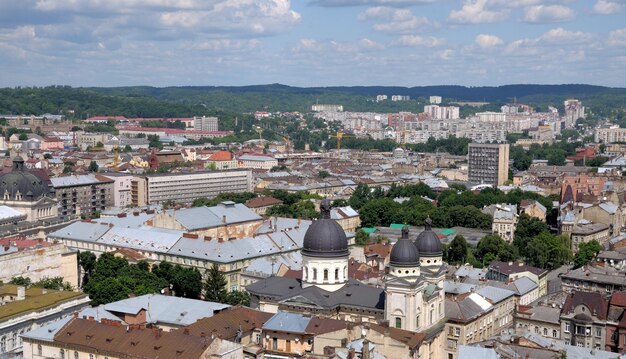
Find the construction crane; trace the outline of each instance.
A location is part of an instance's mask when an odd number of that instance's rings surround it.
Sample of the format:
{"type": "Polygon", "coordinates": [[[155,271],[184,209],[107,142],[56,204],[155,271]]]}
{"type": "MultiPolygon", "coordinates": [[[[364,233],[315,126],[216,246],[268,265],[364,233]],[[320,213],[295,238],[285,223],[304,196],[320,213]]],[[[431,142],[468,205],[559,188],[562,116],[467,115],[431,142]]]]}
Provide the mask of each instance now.
{"type": "Polygon", "coordinates": [[[115,172],[118,172],[119,170],[119,165],[120,159],[118,151],[118,145],[116,142],[113,147],[114,151],[114,155],[113,168],[115,172]]]}
{"type": "Polygon", "coordinates": [[[332,135],[329,137],[333,137],[337,138],[337,157],[339,157],[341,148],[341,139],[344,138],[355,138],[358,136],[351,135],[347,135],[343,132],[339,130],[338,130],[336,134],[337,135],[332,135]]]}
{"type": "Polygon", "coordinates": [[[287,154],[289,154],[292,152],[291,141],[288,135],[282,135],[281,138],[285,141],[286,147],[285,145],[287,154]]]}

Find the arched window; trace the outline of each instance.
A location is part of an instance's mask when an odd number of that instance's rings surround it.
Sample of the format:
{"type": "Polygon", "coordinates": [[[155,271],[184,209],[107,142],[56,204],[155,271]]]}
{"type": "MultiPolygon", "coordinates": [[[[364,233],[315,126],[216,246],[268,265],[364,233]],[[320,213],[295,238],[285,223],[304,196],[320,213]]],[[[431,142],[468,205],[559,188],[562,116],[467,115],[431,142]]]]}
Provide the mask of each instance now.
{"type": "Polygon", "coordinates": [[[339,281],[339,268],[336,268],[335,271],[335,275],[334,280],[335,282],[339,281]]]}
{"type": "Polygon", "coordinates": [[[315,267],[313,270],[313,280],[316,281],[317,279],[317,270],[315,267]]]}
{"type": "Polygon", "coordinates": [[[548,335],[548,331],[547,328],[544,328],[543,331],[543,335],[546,336],[548,335]]]}
{"type": "Polygon", "coordinates": [[[553,330],[552,333],[553,338],[556,338],[557,336],[557,331],[555,330],[553,330]]]}
{"type": "Polygon", "coordinates": [[[75,351],[74,354],[74,359],[79,359],[79,355],[78,351],[75,351]]]}
{"type": "Polygon", "coordinates": [[[323,275],[323,279],[324,281],[328,281],[328,277],[329,273],[328,274],[328,269],[324,269],[323,275]]]}
{"type": "Polygon", "coordinates": [[[1,338],[0,339],[0,353],[2,353],[6,352],[6,339],[7,338],[3,337],[1,338]]]}
{"type": "Polygon", "coordinates": [[[396,317],[395,322],[395,326],[396,328],[400,328],[401,330],[402,326],[402,319],[400,317],[396,317]]]}
{"type": "Polygon", "coordinates": [[[308,268],[309,267],[305,267],[303,271],[303,279],[306,281],[307,280],[308,268]]]}

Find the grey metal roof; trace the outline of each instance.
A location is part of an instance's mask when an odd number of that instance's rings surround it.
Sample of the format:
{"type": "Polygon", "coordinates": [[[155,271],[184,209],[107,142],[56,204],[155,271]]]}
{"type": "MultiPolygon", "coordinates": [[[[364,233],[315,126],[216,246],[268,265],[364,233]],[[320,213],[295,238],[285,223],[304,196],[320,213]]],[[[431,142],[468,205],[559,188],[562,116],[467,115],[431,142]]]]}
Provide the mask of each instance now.
{"type": "Polygon", "coordinates": [[[107,311],[125,313],[136,314],[142,309],[146,310],[146,319],[148,323],[165,323],[183,326],[190,325],[203,318],[210,317],[215,313],[231,306],[229,305],[199,300],[154,294],[149,294],[138,297],[131,298],[107,304],[104,307],[107,311]]]}
{"type": "Polygon", "coordinates": [[[167,252],[181,237],[184,231],[164,229],[144,226],[136,228],[126,228],[114,226],[106,233],[101,236],[98,242],[115,246],[135,249],[144,251],[147,250],[155,252],[167,252]]]}
{"type": "Polygon", "coordinates": [[[51,233],[47,236],[54,238],[94,242],[107,232],[111,228],[107,225],[87,222],[75,222],[61,229],[51,233]]]}
{"type": "Polygon", "coordinates": [[[476,290],[476,293],[484,297],[493,303],[498,303],[516,294],[513,291],[496,287],[486,286],[476,290]]]}
{"type": "Polygon", "coordinates": [[[469,292],[473,290],[477,285],[473,284],[465,283],[458,283],[449,281],[445,281],[444,284],[444,289],[446,294],[461,294],[469,292]]]}
{"type": "Polygon", "coordinates": [[[50,179],[54,188],[59,188],[73,186],[86,185],[93,184],[97,184],[105,182],[113,182],[113,180],[107,181],[102,180],[98,178],[93,174],[87,174],[83,175],[74,175],[59,177],[54,177],[50,179]]]}
{"type": "Polygon", "coordinates": [[[125,217],[111,216],[102,217],[97,219],[92,220],[95,221],[93,222],[112,224],[115,226],[131,228],[129,227],[139,227],[143,226],[145,222],[153,218],[156,214],[149,214],[142,212],[137,215],[135,215],[132,213],[127,214],[125,217]]]}
{"type": "Polygon", "coordinates": [[[485,359],[498,359],[500,358],[496,351],[492,348],[485,348],[478,346],[460,345],[458,349],[458,359],[474,359],[478,358],[485,359]]]}
{"type": "Polygon", "coordinates": [[[58,320],[45,325],[29,332],[22,334],[22,337],[27,338],[51,342],[58,331],[64,327],[69,321],[74,318],[71,316],[67,316],[58,320]]]}
{"type": "Polygon", "coordinates": [[[302,314],[298,314],[285,312],[279,312],[272,317],[263,325],[262,329],[267,330],[280,331],[294,333],[305,333],[308,325],[311,319],[310,317],[306,317],[302,314]]]}
{"type": "Polygon", "coordinates": [[[262,220],[262,217],[257,214],[243,204],[235,203],[223,203],[216,206],[210,207],[205,206],[192,208],[168,211],[180,223],[188,230],[195,230],[205,228],[217,227],[226,224],[231,224],[252,221],[262,220]]]}
{"type": "Polygon", "coordinates": [[[24,214],[10,207],[1,204],[0,209],[0,220],[2,220],[14,218],[27,217],[24,214]]]}

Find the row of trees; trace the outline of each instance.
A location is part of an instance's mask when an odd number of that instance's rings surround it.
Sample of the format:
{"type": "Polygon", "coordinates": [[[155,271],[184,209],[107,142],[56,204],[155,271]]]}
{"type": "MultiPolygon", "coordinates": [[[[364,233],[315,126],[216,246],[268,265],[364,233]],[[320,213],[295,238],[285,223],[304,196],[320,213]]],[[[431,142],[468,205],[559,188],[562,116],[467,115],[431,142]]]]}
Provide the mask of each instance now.
{"type": "Polygon", "coordinates": [[[448,244],[444,246],[444,259],[452,264],[458,264],[469,263],[477,267],[488,266],[493,260],[508,261],[521,259],[533,266],[550,270],[573,261],[577,268],[586,264],[602,249],[597,241],[580,244],[575,257],[572,253],[570,237],[563,235],[557,235],[550,233],[546,223],[536,218],[522,214],[518,223],[513,242],[509,244],[497,235],[489,235],[482,238],[474,249],[469,246],[463,236],[457,236],[448,244]]]}
{"type": "Polygon", "coordinates": [[[194,268],[184,267],[166,262],[162,262],[152,267],[145,261],[140,261],[136,264],[129,264],[125,258],[116,257],[110,253],[103,253],[97,258],[92,252],[86,251],[79,253],[79,262],[85,274],[83,280],[83,291],[90,296],[93,305],[104,304],[128,298],[129,294],[140,295],[155,293],[168,292],[175,296],[196,299],[202,298],[204,288],[206,300],[222,302],[234,305],[239,304],[248,305],[249,297],[244,293],[226,292],[226,279],[215,263],[208,273],[207,280],[203,282],[202,276],[198,269],[194,268]]]}
{"type": "Polygon", "coordinates": [[[55,290],[64,290],[68,291],[73,290],[72,286],[69,282],[65,281],[63,277],[50,277],[44,278],[36,282],[32,282],[31,278],[20,276],[11,278],[10,284],[21,286],[41,288],[55,290]]]}

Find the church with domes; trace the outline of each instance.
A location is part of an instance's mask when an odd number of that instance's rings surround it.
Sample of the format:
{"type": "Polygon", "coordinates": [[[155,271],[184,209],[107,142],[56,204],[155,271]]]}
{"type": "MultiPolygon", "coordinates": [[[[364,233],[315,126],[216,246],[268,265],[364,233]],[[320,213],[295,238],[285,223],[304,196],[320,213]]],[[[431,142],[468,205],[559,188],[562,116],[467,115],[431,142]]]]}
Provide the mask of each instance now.
{"type": "Polygon", "coordinates": [[[330,201],[324,200],[321,206],[321,219],[314,221],[305,233],[302,251],[302,278],[292,278],[271,276],[245,287],[251,296],[251,307],[274,313],[282,311],[314,315],[355,322],[378,322],[385,321],[392,327],[418,332],[441,328],[444,321],[444,273],[442,269],[442,245],[431,227],[429,218],[423,232],[414,240],[410,240],[407,226],[402,230],[402,237],[393,245],[383,287],[370,286],[348,277],[349,251],[347,238],[343,230],[330,216],[330,201]]]}

